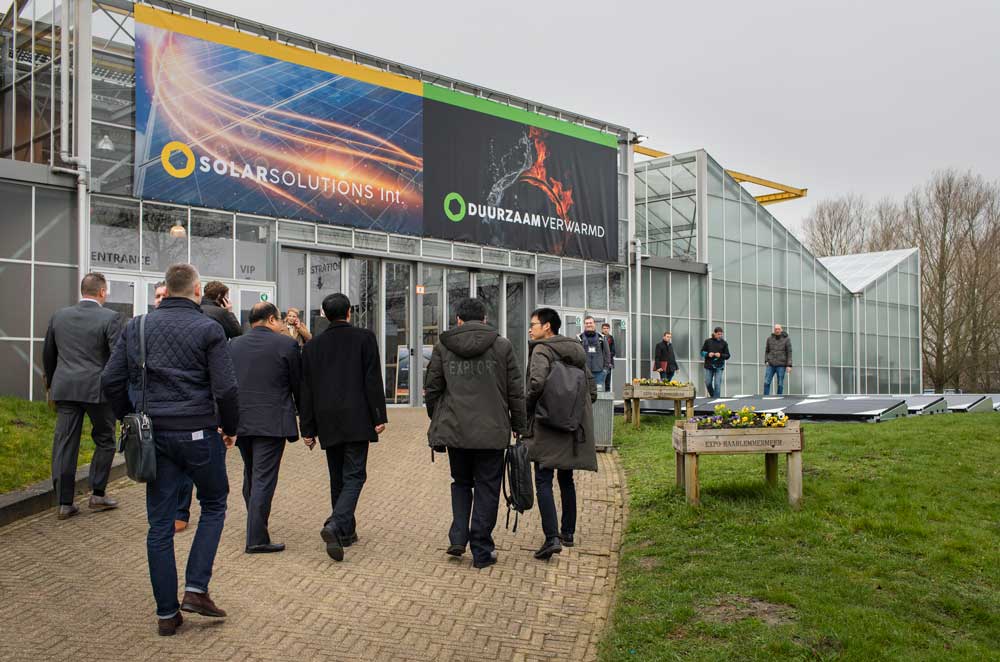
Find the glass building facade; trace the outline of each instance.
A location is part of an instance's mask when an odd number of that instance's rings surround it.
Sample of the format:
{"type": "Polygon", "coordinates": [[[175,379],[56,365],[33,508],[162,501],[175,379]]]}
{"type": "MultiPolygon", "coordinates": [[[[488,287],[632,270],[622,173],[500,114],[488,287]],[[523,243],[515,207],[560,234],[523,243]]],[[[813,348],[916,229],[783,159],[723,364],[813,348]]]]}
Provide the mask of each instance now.
{"type": "Polygon", "coordinates": [[[723,395],[761,393],[764,373],[764,343],[774,324],[782,324],[793,342],[794,368],[786,380],[786,392],[816,394],[921,392],[918,256],[916,249],[876,254],[817,259],[706,152],[701,151],[642,162],[635,166],[636,237],[640,239],[647,268],[639,270],[643,278],[641,315],[643,335],[646,339],[637,373],[651,368],[651,350],[666,329],[672,330],[682,377],[703,386],[700,347],[715,326],[722,326],[732,354],[724,375],[723,395]],[[686,272],[692,262],[706,264],[704,276],[686,272]]]}
{"type": "Polygon", "coordinates": [[[724,325],[733,354],[724,383],[724,394],[758,393],[763,375],[763,342],[773,323],[783,322],[793,339],[797,365],[786,385],[789,391],[815,393],[918,391],[920,386],[919,319],[916,254],[894,262],[855,289],[845,280],[858,266],[834,267],[816,259],[703,150],[634,164],[633,131],[366,55],[190,4],[151,0],[148,4],[290,46],[484,97],[618,136],[618,207],[616,219],[619,251],[616,262],[603,263],[514,250],[138,199],[134,192],[136,85],[134,4],[125,0],[75,1],[66,42],[71,54],[69,148],[88,168],[86,196],[78,200],[76,181],[60,158],[61,0],[13,0],[0,20],[0,196],[4,202],[0,240],[0,288],[6,300],[24,303],[0,308],[0,394],[43,398],[41,350],[48,319],[55,310],[76,301],[80,272],[99,269],[110,279],[109,306],[129,317],[151,309],[154,285],[168,265],[183,260],[197,265],[205,280],[217,279],[229,285],[235,313],[245,321],[251,305],[262,300],[300,309],[313,330],[323,329],[320,302],[330,292],[346,292],[355,304],[355,322],[376,332],[381,347],[388,403],[420,405],[422,369],[411,375],[411,357],[425,364],[431,347],[454,320],[455,305],[465,295],[485,300],[491,321],[527,361],[527,317],[534,306],[552,306],[563,314],[565,335],[580,334],[587,314],[611,325],[617,348],[614,390],[619,394],[625,380],[649,374],[653,349],[665,329],[672,330],[682,377],[703,386],[699,349],[711,326],[724,325]],[[74,48],[78,37],[91,48],[74,48]],[[76,220],[82,206],[85,224],[76,220]]]}

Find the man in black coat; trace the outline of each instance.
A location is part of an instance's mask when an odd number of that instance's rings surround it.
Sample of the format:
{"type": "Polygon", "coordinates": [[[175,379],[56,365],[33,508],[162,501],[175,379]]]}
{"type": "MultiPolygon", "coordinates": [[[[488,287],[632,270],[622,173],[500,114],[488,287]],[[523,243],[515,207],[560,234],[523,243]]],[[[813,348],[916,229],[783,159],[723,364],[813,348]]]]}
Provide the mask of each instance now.
{"type": "Polygon", "coordinates": [[[725,364],[731,357],[728,343],[724,340],[722,327],[716,326],[712,336],[705,340],[701,349],[701,355],[704,361],[706,387],[710,397],[720,397],[723,375],[725,364]]]}
{"type": "Polygon", "coordinates": [[[659,374],[661,381],[671,381],[678,368],[678,364],[675,355],[674,349],[672,345],[672,333],[669,331],[665,331],[660,342],[655,346],[653,371],[659,374]]]}
{"type": "Polygon", "coordinates": [[[467,544],[471,546],[474,567],[481,569],[497,563],[497,558],[492,535],[496,522],[504,461],[504,451],[510,444],[512,431],[522,436],[526,430],[525,398],[523,378],[511,343],[486,322],[486,307],[481,299],[467,298],[459,302],[457,309],[457,327],[443,333],[434,349],[427,373],[425,399],[431,422],[428,432],[429,445],[436,450],[447,449],[453,482],[451,488],[453,520],[449,533],[448,554],[457,557],[463,555],[467,544]]]}
{"type": "Polygon", "coordinates": [[[90,417],[95,450],[90,466],[90,482],[93,493],[88,503],[90,510],[105,510],[117,507],[117,502],[104,494],[115,451],[115,420],[113,411],[101,391],[100,375],[111,354],[121,329],[122,319],[118,313],[103,307],[108,291],[106,279],[101,273],[88,273],[81,282],[81,300],[75,305],[57,311],[50,320],[43,348],[43,360],[46,386],[50,397],[56,404],[57,416],[52,455],[52,478],[59,505],[57,512],[58,519],[67,519],[80,511],[73,503],[81,433],[84,414],[90,417]]]}
{"type": "Polygon", "coordinates": [[[285,444],[299,439],[296,416],[301,380],[301,359],[298,343],[286,334],[278,309],[272,303],[262,302],[254,305],[249,313],[250,331],[229,343],[239,388],[240,414],[237,445],[244,461],[243,495],[247,509],[247,531],[245,552],[250,553],[270,553],[284,551],[284,544],[271,542],[268,529],[268,521],[285,444]]]}
{"type": "Polygon", "coordinates": [[[604,390],[609,393],[612,389],[612,375],[615,365],[615,360],[617,356],[615,339],[611,334],[611,327],[609,323],[602,323],[601,328],[601,333],[605,336],[608,346],[610,354],[610,361],[608,369],[605,375],[604,390]]]}
{"type": "Polygon", "coordinates": [[[379,351],[375,336],[371,331],[350,325],[351,305],[347,296],[337,293],[323,299],[322,308],[331,325],[307,343],[302,351],[303,371],[300,407],[300,422],[303,439],[310,450],[315,444],[317,435],[321,447],[326,451],[330,482],[332,512],[321,532],[329,556],[338,562],[343,560],[345,547],[357,541],[355,513],[360,494],[367,477],[366,468],[369,443],[377,441],[387,422],[384,387],[379,351]]]}
{"type": "Polygon", "coordinates": [[[203,312],[222,326],[228,340],[241,336],[243,331],[239,321],[231,311],[232,306],[229,297],[229,287],[219,281],[211,281],[205,285],[201,305],[203,312]]]}

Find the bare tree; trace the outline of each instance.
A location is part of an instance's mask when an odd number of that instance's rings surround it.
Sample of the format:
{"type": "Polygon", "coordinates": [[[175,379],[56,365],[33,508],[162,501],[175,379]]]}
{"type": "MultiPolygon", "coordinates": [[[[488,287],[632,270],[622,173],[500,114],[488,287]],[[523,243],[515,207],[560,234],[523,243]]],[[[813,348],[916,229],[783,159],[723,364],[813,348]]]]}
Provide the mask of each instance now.
{"type": "Polygon", "coordinates": [[[817,258],[832,255],[841,255],[860,252],[864,249],[868,228],[867,219],[868,205],[862,196],[852,195],[819,202],[808,217],[804,219],[804,243],[817,258]]]}

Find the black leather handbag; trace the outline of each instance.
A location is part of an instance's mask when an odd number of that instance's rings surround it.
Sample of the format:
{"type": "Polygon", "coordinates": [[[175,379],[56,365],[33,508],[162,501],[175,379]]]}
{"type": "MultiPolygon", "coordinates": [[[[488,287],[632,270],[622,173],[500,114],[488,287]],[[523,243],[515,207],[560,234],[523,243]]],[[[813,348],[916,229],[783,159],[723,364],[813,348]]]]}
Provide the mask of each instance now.
{"type": "Polygon", "coordinates": [[[122,422],[119,451],[124,453],[126,464],[126,472],[129,478],[140,483],[152,481],[156,478],[156,468],[155,445],[152,424],[146,413],[146,363],[145,314],[139,318],[139,334],[141,377],[141,401],[137,411],[126,415],[122,422]]]}

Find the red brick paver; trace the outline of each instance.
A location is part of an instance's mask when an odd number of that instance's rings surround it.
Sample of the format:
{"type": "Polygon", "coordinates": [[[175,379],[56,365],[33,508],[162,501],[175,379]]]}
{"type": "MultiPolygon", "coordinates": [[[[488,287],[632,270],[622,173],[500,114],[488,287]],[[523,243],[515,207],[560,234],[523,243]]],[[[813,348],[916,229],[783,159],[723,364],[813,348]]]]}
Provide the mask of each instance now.
{"type": "MultiPolygon", "coordinates": [[[[473,570],[469,553],[460,562],[444,555],[450,518],[450,479],[445,455],[432,464],[426,441],[426,417],[420,410],[391,409],[389,430],[369,454],[369,478],[358,511],[360,543],[346,550],[346,560],[338,564],[327,557],[318,534],[330,507],[324,454],[297,443],[286,450],[271,518],[272,539],[289,545],[284,554],[244,555],[245,509],[240,495],[242,464],[236,449],[229,452],[230,507],[211,586],[213,597],[231,615],[223,622],[191,615],[174,638],[159,638],[155,632],[154,607],[146,567],[144,489],[124,480],[112,491],[123,507],[111,513],[87,513],[59,523],[52,512],[0,529],[0,660],[171,659],[182,660],[587,660],[596,658],[596,645],[607,618],[616,577],[623,522],[622,473],[614,455],[600,454],[600,473],[578,473],[579,522],[578,545],[545,563],[531,558],[542,539],[537,509],[527,513],[515,535],[503,528],[506,509],[502,506],[496,534],[500,563],[484,571],[473,570]]],[[[192,530],[176,536],[181,582],[192,530]]]]}

